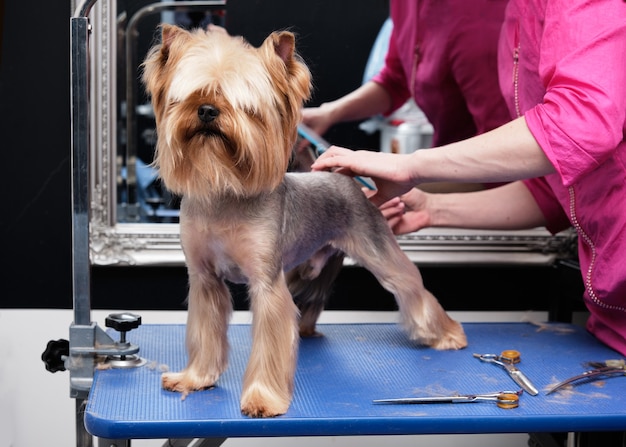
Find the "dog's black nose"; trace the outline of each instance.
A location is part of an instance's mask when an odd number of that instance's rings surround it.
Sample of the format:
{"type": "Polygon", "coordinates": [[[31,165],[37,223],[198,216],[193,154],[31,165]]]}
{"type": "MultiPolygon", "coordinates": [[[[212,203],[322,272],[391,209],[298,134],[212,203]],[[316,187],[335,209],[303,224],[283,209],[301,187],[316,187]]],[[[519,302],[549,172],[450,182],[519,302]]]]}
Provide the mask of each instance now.
{"type": "Polygon", "coordinates": [[[219,114],[219,110],[215,107],[211,105],[201,105],[198,109],[198,115],[200,119],[204,122],[210,122],[214,120],[219,114]]]}

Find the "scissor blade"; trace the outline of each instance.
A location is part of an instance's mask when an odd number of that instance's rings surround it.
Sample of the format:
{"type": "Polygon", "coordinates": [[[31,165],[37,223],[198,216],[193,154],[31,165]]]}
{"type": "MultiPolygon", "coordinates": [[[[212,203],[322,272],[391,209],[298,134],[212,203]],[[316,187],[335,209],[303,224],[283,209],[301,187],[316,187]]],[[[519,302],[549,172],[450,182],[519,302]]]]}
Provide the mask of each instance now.
{"type": "Polygon", "coordinates": [[[626,371],[622,369],[618,368],[610,367],[602,367],[604,368],[599,368],[585,372],[567,379],[561,382],[554,386],[549,390],[545,393],[548,395],[560,389],[577,381],[585,379],[586,380],[593,380],[598,377],[618,375],[626,375],[626,371]]]}
{"type": "Polygon", "coordinates": [[[442,396],[438,397],[429,397],[407,398],[403,398],[383,399],[373,400],[373,403],[378,404],[414,404],[437,403],[459,403],[472,402],[476,400],[476,396],[442,396]]]}
{"type": "Polygon", "coordinates": [[[574,376],[559,383],[554,386],[546,392],[546,396],[578,380],[589,376],[590,375],[581,374],[580,375],[574,376]]]}
{"type": "Polygon", "coordinates": [[[509,374],[514,381],[525,391],[530,395],[535,396],[540,393],[530,380],[523,372],[516,368],[509,365],[507,365],[506,369],[509,374]]]}

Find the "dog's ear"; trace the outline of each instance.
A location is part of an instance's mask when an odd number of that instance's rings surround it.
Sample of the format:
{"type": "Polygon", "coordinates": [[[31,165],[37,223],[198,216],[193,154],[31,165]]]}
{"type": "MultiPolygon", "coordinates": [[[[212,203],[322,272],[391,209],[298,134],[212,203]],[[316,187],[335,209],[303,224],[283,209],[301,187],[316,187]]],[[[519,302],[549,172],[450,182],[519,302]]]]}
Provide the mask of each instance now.
{"type": "Polygon", "coordinates": [[[288,31],[278,31],[272,33],[266,38],[261,47],[261,49],[266,57],[277,56],[288,66],[295,56],[295,38],[294,34],[288,31]]]}
{"type": "Polygon", "coordinates": [[[172,44],[176,38],[184,36],[189,34],[189,32],[177,26],[168,24],[161,24],[161,48],[160,46],[161,55],[166,59],[167,59],[172,44]]]}
{"type": "Polygon", "coordinates": [[[167,63],[170,58],[170,51],[175,41],[182,39],[186,41],[190,35],[188,31],[186,31],[179,27],[167,24],[160,25],[161,40],[161,44],[154,45],[149,51],[142,65],[143,72],[142,79],[147,91],[151,97],[154,108],[157,115],[157,122],[160,118],[158,112],[164,109],[163,105],[165,96],[166,77],[164,75],[164,70],[167,63]]]}
{"type": "MultiPolygon", "coordinates": [[[[298,95],[301,99],[309,99],[311,85],[310,87],[311,78],[308,68],[300,56],[296,51],[295,44],[295,36],[292,32],[286,31],[275,31],[266,38],[260,49],[264,54],[265,61],[275,61],[277,56],[282,62],[282,70],[286,70],[287,75],[290,80],[292,91],[298,95]]],[[[268,67],[274,75],[280,71],[274,62],[269,62],[268,67]]]]}
{"type": "Polygon", "coordinates": [[[273,41],[274,49],[276,54],[286,63],[293,59],[295,51],[295,37],[293,33],[287,31],[278,32],[272,33],[271,37],[273,41]]]}

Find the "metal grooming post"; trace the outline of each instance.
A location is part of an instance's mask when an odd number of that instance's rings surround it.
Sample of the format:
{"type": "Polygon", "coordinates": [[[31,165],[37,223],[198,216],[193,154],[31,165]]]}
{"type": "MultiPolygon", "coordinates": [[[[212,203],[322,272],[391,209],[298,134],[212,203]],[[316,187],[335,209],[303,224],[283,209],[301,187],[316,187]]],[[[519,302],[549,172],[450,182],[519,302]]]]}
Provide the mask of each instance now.
{"type": "Polygon", "coordinates": [[[103,330],[91,321],[90,289],[89,226],[90,217],[89,172],[90,167],[89,152],[90,139],[89,130],[90,123],[89,108],[89,35],[91,26],[87,17],[96,0],[86,0],[79,5],[70,21],[71,71],[71,97],[72,205],[72,227],[73,297],[74,319],[70,327],[69,354],[65,360],[65,369],[70,370],[70,397],[76,398],[76,438],[78,447],[92,447],[94,438],[85,430],[83,419],[84,406],[92,384],[96,360],[96,356],[111,356],[125,360],[132,358],[134,361],[139,348],[125,341],[125,332],[140,324],[140,318],[131,314],[119,314],[112,316],[109,326],[122,331],[121,342],[116,342],[103,330]]]}
{"type": "MultiPolygon", "coordinates": [[[[88,332],[93,335],[95,331],[91,321],[90,308],[89,216],[89,63],[88,52],[90,24],[87,16],[95,0],[80,4],[70,22],[71,70],[71,104],[72,192],[72,224],[73,298],[74,320],[70,328],[70,361],[75,355],[71,353],[83,347],[88,337],[81,335],[88,332]]],[[[88,361],[83,367],[70,367],[70,396],[76,399],[76,439],[78,447],[89,447],[93,445],[93,438],[84,428],[82,414],[93,374],[93,364],[88,361]]]]}
{"type": "MultiPolygon", "coordinates": [[[[98,357],[105,357],[112,368],[127,368],[141,366],[145,361],[136,355],[140,348],[126,341],[126,332],[135,328],[141,324],[141,317],[125,312],[108,315],[105,325],[120,332],[120,340],[116,341],[95,323],[91,321],[91,277],[89,233],[90,211],[90,84],[89,37],[91,30],[88,15],[97,0],[84,0],[77,8],[70,21],[71,73],[71,159],[72,177],[71,181],[72,201],[72,259],[74,320],[70,326],[69,349],[65,354],[67,340],[52,341],[42,358],[51,372],[62,370],[70,370],[70,397],[76,398],[76,435],[77,447],[93,447],[93,438],[86,430],[84,424],[84,409],[92,384],[98,357]]],[[[198,2],[166,2],[141,9],[143,14],[183,6],[191,8],[205,7],[214,8],[223,7],[225,2],[221,0],[198,2]]],[[[100,439],[99,445],[122,447],[130,445],[130,440],[112,440],[100,439]]],[[[200,445],[208,445],[204,439],[200,445]]],[[[217,440],[218,446],[224,440],[217,440]]]]}
{"type": "MultiPolygon", "coordinates": [[[[125,312],[110,314],[105,325],[120,332],[120,338],[117,342],[91,320],[91,277],[89,232],[90,214],[90,79],[89,38],[91,30],[88,15],[97,0],[83,0],[76,9],[70,21],[71,130],[72,253],[73,295],[74,319],[70,327],[69,340],[51,341],[42,357],[48,370],[52,372],[70,370],[70,397],[76,399],[76,447],[93,447],[93,436],[86,431],[84,424],[84,409],[93,381],[96,364],[104,358],[112,368],[128,368],[141,366],[146,362],[136,355],[140,348],[126,341],[126,332],[135,328],[141,324],[141,317],[125,312]]],[[[224,0],[203,2],[167,2],[144,8],[147,13],[180,6],[216,8],[225,4],[224,0]]],[[[99,445],[122,447],[130,445],[130,440],[112,440],[100,439],[99,445]]],[[[208,439],[197,445],[219,445],[224,440],[220,439],[217,444],[207,444],[208,439]]]]}

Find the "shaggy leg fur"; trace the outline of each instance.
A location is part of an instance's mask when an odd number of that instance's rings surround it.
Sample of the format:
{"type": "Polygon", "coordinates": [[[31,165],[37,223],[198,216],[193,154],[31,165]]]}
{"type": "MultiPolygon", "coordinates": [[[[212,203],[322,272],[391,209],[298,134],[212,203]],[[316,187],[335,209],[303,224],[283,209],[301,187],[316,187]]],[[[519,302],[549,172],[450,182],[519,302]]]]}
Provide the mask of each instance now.
{"type": "Polygon", "coordinates": [[[252,330],[253,334],[253,341],[251,353],[244,377],[241,407],[243,413],[253,417],[269,417],[283,414],[288,410],[293,392],[298,343],[297,320],[298,312],[286,285],[284,275],[281,271],[279,276],[268,287],[268,283],[257,283],[250,286],[251,306],[254,317],[252,330]]]}
{"type": "Polygon", "coordinates": [[[224,282],[209,275],[196,274],[190,274],[190,285],[186,339],[186,343],[189,359],[187,367],[179,373],[165,373],[162,377],[162,386],[166,389],[180,392],[186,395],[193,391],[212,387],[227,366],[228,360],[228,348],[227,329],[232,309],[230,291],[224,282]]]}
{"type": "Polygon", "coordinates": [[[346,253],[371,272],[385,289],[393,293],[398,304],[401,316],[401,323],[412,340],[439,350],[463,348],[467,346],[467,340],[461,325],[449,317],[435,298],[424,286],[418,269],[406,256],[396,242],[395,238],[383,221],[375,238],[365,242],[365,233],[354,233],[359,235],[358,239],[348,238],[340,244],[346,253]],[[387,239],[386,243],[381,241],[387,239]]]}

